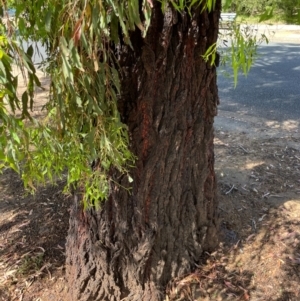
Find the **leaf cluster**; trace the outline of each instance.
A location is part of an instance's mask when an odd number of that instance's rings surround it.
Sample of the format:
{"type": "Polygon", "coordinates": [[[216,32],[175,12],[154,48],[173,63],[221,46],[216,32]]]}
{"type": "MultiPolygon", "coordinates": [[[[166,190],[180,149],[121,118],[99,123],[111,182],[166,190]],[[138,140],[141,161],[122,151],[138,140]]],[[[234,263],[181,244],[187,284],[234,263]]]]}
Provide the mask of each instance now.
{"type": "Polygon", "coordinates": [[[221,66],[225,66],[226,64],[230,64],[232,72],[234,84],[236,87],[237,84],[239,73],[241,73],[247,76],[255,60],[258,56],[258,48],[260,44],[264,43],[268,43],[268,39],[266,35],[262,33],[258,34],[256,28],[250,25],[233,22],[229,29],[220,33],[219,38],[219,45],[218,49],[222,57],[221,62],[221,66]]]}
{"type": "Polygon", "coordinates": [[[1,83],[1,141],[0,156],[2,168],[10,167],[22,174],[25,185],[34,189],[35,184],[45,183],[49,180],[53,181],[63,173],[67,173],[69,187],[74,186],[83,188],[85,204],[97,203],[107,197],[109,184],[109,172],[113,167],[123,173],[127,173],[130,165],[134,160],[134,155],[128,150],[129,139],[125,125],[121,123],[117,107],[117,101],[120,94],[120,83],[117,61],[111,48],[112,42],[116,44],[121,42],[130,44],[129,32],[137,27],[144,33],[150,21],[150,12],[148,2],[144,3],[144,21],[140,21],[139,0],[122,2],[116,1],[36,1],[29,6],[23,1],[16,0],[15,5],[16,10],[15,27],[18,31],[8,34],[8,26],[13,27],[10,21],[2,26],[4,30],[1,36],[2,46],[0,50],[1,83]],[[32,45],[25,53],[21,47],[17,47],[17,35],[32,41],[41,40],[47,49],[48,57],[45,67],[51,79],[51,87],[49,101],[45,106],[46,112],[42,120],[36,120],[29,113],[33,105],[34,85],[40,85],[35,74],[35,67],[32,61],[32,45]],[[12,67],[16,51],[19,53],[21,65],[28,69],[26,76],[28,86],[20,99],[17,94],[18,76],[13,76],[12,67]],[[16,45],[13,53],[11,49],[12,45],[16,45]]]}

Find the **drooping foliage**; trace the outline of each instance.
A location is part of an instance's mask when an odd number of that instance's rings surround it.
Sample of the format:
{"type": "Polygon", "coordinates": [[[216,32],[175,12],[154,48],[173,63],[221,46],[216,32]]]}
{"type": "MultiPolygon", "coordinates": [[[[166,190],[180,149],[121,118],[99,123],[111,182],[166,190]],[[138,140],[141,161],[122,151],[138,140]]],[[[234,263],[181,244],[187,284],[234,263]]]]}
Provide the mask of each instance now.
{"type": "Polygon", "coordinates": [[[84,187],[86,199],[100,200],[106,197],[108,190],[109,170],[113,166],[126,174],[126,166],[134,161],[134,157],[128,150],[128,140],[126,128],[120,121],[117,106],[117,99],[120,87],[119,82],[118,63],[114,57],[113,44],[122,43],[130,44],[129,31],[138,26],[143,33],[149,23],[151,10],[149,2],[144,1],[140,14],[139,1],[35,1],[29,7],[25,1],[15,1],[16,18],[12,20],[6,17],[6,23],[2,25],[2,35],[3,39],[1,50],[3,54],[1,58],[2,95],[1,156],[3,166],[9,166],[22,174],[25,184],[33,188],[32,179],[39,184],[67,172],[68,185],[78,184],[84,187]],[[35,74],[35,67],[31,61],[35,41],[41,41],[47,49],[47,57],[43,66],[51,78],[49,101],[45,105],[45,114],[41,121],[29,115],[33,105],[33,94],[34,84],[40,85],[35,74]],[[19,99],[17,94],[18,78],[12,71],[13,58],[20,55],[19,65],[27,72],[28,88],[19,99]],[[20,47],[13,48],[18,39],[16,28],[21,39],[28,39],[32,44],[25,53],[20,47]],[[143,23],[139,17],[143,16],[143,23]]]}

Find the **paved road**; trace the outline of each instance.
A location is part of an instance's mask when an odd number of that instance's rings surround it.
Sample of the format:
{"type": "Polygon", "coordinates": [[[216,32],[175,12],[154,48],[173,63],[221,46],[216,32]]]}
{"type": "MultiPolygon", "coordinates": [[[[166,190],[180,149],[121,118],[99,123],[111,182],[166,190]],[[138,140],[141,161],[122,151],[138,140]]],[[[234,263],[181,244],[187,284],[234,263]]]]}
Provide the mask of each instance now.
{"type": "Polygon", "coordinates": [[[218,110],[225,111],[236,112],[270,120],[275,120],[280,122],[288,120],[300,120],[300,44],[272,43],[266,46],[260,46],[259,51],[260,57],[254,65],[246,79],[242,74],[238,80],[238,84],[235,89],[232,79],[219,75],[218,79],[219,93],[221,103],[218,110]]]}

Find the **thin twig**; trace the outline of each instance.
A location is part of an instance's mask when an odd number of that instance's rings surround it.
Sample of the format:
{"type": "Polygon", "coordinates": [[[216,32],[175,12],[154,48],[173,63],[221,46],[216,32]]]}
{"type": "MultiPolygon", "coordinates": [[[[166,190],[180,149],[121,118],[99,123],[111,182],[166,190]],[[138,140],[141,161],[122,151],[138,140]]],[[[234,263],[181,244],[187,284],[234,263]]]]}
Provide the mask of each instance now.
{"type": "Polygon", "coordinates": [[[241,187],[242,189],[248,192],[250,191],[244,187],[247,185],[245,185],[241,187]]]}
{"type": "Polygon", "coordinates": [[[229,212],[227,211],[221,207],[219,205],[219,209],[227,213],[229,212]]]}
{"type": "Polygon", "coordinates": [[[254,230],[255,233],[256,231],[256,223],[254,217],[251,221],[252,223],[252,227],[254,230]]]}
{"type": "Polygon", "coordinates": [[[231,193],[231,191],[235,188],[236,188],[233,184],[231,188],[229,188],[231,189],[224,193],[226,194],[226,195],[230,193],[231,193]]]}
{"type": "Polygon", "coordinates": [[[245,149],[242,145],[238,145],[244,152],[249,153],[251,153],[245,149]]]}

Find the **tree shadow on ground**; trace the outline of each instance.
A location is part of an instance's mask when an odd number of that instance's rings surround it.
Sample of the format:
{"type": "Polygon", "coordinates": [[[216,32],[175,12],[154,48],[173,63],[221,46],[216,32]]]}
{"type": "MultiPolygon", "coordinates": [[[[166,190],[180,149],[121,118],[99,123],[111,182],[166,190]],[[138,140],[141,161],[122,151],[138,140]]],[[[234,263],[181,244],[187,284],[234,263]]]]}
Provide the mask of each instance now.
{"type": "Polygon", "coordinates": [[[212,254],[207,254],[206,259],[203,258],[203,264],[200,265],[194,273],[180,279],[175,279],[168,285],[167,292],[170,301],[188,301],[192,300],[203,301],[208,301],[212,300],[217,301],[249,300],[250,295],[249,294],[253,287],[252,283],[253,273],[247,270],[235,269],[228,271],[226,267],[228,262],[228,255],[219,250],[219,251],[212,254]]]}
{"type": "Polygon", "coordinates": [[[20,297],[24,295],[24,291],[28,288],[28,284],[44,277],[52,278],[63,275],[65,260],[65,244],[68,228],[69,210],[71,199],[62,194],[64,185],[63,181],[59,181],[56,186],[49,185],[38,189],[35,196],[27,195],[23,188],[23,184],[18,175],[11,170],[7,170],[1,175],[0,184],[0,209],[1,213],[0,226],[0,255],[1,259],[0,272],[0,297],[5,298],[2,300],[12,300],[16,295],[20,297]]]}
{"type": "Polygon", "coordinates": [[[245,269],[252,275],[251,286],[247,287],[247,293],[251,297],[249,300],[291,301],[297,301],[300,297],[300,290],[299,286],[300,280],[300,223],[299,218],[300,200],[296,201],[290,200],[282,200],[281,204],[277,202],[278,207],[270,209],[266,217],[253,233],[246,238],[242,237],[236,244],[226,248],[224,252],[231,258],[227,263],[227,273],[232,273],[236,268],[239,272],[245,269]],[[289,213],[297,206],[298,209],[293,212],[298,211],[298,217],[292,218],[289,213]]]}
{"type": "Polygon", "coordinates": [[[277,199],[267,214],[249,235],[244,236],[251,225],[245,222],[243,228],[238,229],[234,228],[228,229],[227,226],[232,225],[231,216],[222,214],[222,219],[229,222],[221,225],[220,248],[212,253],[206,253],[200,265],[196,267],[195,272],[180,279],[175,279],[168,287],[169,298],[173,301],[188,301],[192,300],[203,301],[236,301],[240,300],[271,301],[300,301],[300,227],[300,200],[277,199]]]}

